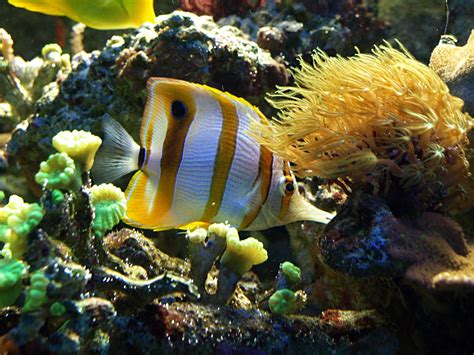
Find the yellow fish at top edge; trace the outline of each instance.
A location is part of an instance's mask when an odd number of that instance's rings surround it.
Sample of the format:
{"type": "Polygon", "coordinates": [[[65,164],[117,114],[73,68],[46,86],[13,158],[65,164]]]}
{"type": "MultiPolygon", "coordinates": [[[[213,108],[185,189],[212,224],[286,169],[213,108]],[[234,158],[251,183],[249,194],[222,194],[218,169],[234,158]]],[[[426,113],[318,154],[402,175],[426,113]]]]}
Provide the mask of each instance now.
{"type": "Polygon", "coordinates": [[[153,0],[7,0],[11,5],[32,11],[57,16],[66,16],[89,27],[97,29],[114,29],[135,28],[141,25],[145,22],[154,22],[155,16],[153,5],[153,0]]]}
{"type": "Polygon", "coordinates": [[[295,178],[290,170],[289,164],[256,142],[249,134],[251,120],[261,120],[263,116],[261,112],[246,101],[229,94],[207,86],[174,79],[162,78],[149,78],[147,85],[147,101],[140,130],[140,145],[135,142],[119,123],[111,119],[104,122],[104,142],[96,157],[92,173],[96,181],[112,181],[133,171],[137,171],[126,188],[127,212],[123,222],[139,228],[161,230],[178,228],[185,229],[208,225],[217,222],[227,222],[241,230],[262,230],[300,220],[311,220],[326,224],[334,215],[314,207],[300,195],[295,178]]]}

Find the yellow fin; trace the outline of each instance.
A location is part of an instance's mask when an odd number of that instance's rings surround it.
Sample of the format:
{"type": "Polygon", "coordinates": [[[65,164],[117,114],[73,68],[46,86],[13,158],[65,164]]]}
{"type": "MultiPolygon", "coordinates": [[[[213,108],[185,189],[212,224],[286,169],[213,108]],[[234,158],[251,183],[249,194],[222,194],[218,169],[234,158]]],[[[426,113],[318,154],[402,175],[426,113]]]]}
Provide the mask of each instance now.
{"type": "Polygon", "coordinates": [[[141,228],[152,229],[159,227],[163,216],[162,215],[157,207],[154,203],[156,188],[150,185],[151,182],[147,175],[140,171],[138,171],[132,178],[125,193],[127,200],[127,211],[125,217],[123,218],[124,222],[133,226],[141,228]]]}
{"type": "Polygon", "coordinates": [[[175,227],[178,229],[189,230],[191,230],[192,231],[198,228],[206,228],[212,223],[207,222],[197,221],[183,225],[175,227]]]}
{"type": "Polygon", "coordinates": [[[60,10],[56,7],[51,5],[51,1],[31,0],[7,0],[12,5],[18,7],[23,8],[30,11],[43,13],[48,15],[57,16],[65,16],[64,12],[60,10]]]}

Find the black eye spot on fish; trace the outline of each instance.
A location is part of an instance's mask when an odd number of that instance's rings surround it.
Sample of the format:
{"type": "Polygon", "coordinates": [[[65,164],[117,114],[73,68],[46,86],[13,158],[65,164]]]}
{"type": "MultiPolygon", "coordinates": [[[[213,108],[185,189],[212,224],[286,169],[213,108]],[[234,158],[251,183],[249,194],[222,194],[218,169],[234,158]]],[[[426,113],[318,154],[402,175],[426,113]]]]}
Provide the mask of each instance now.
{"type": "Polygon", "coordinates": [[[140,168],[140,170],[143,166],[146,158],[146,149],[143,147],[141,147],[139,152],[138,161],[138,165],[140,168]]]}
{"type": "Polygon", "coordinates": [[[171,107],[171,112],[174,118],[178,119],[182,119],[186,116],[188,112],[188,108],[187,107],[182,101],[176,100],[172,102],[171,107]]]}

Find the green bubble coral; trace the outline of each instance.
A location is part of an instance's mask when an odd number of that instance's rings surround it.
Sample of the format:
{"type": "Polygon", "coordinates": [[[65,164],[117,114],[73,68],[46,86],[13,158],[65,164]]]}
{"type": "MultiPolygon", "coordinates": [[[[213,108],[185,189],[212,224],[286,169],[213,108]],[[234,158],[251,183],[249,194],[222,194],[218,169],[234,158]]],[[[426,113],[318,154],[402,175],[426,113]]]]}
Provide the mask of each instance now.
{"type": "Polygon", "coordinates": [[[295,292],[288,289],[283,289],[277,291],[270,297],[268,302],[271,312],[277,314],[281,315],[290,313],[296,308],[297,298],[295,292]]]}
{"type": "Polygon", "coordinates": [[[103,184],[99,185],[96,185],[91,188],[91,196],[90,200],[95,212],[95,214],[92,226],[97,236],[103,236],[105,232],[113,228],[123,217],[126,211],[126,201],[124,193],[117,187],[112,184],[103,184]]]}
{"type": "Polygon", "coordinates": [[[65,153],[75,161],[80,164],[84,171],[88,171],[91,169],[94,162],[94,158],[97,151],[102,142],[100,138],[86,131],[78,130],[64,131],[58,133],[53,137],[52,142],[53,146],[60,152],[65,153]]]}
{"type": "Polygon", "coordinates": [[[1,252],[2,255],[6,258],[16,258],[21,257],[26,247],[26,235],[32,232],[35,227],[40,223],[44,215],[42,208],[36,203],[31,204],[25,203],[21,197],[14,195],[10,196],[8,204],[1,208],[0,209],[0,241],[5,243],[1,252]]]}
{"type": "Polygon", "coordinates": [[[59,317],[65,314],[66,310],[65,306],[60,302],[54,302],[50,307],[50,312],[52,316],[59,317]]]}
{"type": "Polygon", "coordinates": [[[21,292],[21,282],[22,276],[26,275],[27,269],[26,264],[21,261],[13,259],[0,259],[0,307],[6,307],[12,305],[18,297],[21,292]]]}
{"type": "Polygon", "coordinates": [[[23,307],[23,312],[29,312],[37,310],[47,299],[46,293],[49,280],[42,271],[35,271],[30,278],[30,286],[27,291],[25,303],[23,307]]]}
{"type": "Polygon", "coordinates": [[[282,262],[281,269],[282,271],[286,279],[287,279],[290,284],[295,284],[301,281],[301,269],[292,263],[287,261],[283,263],[282,262]]]}
{"type": "Polygon", "coordinates": [[[55,153],[48,157],[47,161],[43,161],[40,165],[40,169],[35,177],[37,183],[48,188],[55,189],[76,190],[80,188],[81,184],[81,178],[80,173],[76,167],[73,159],[72,159],[65,153],[55,153]]]}
{"type": "Polygon", "coordinates": [[[63,202],[65,198],[64,194],[59,190],[58,189],[54,189],[53,191],[52,189],[51,196],[52,202],[55,204],[59,204],[63,202]]]}
{"type": "Polygon", "coordinates": [[[227,241],[226,248],[220,260],[221,264],[226,266],[227,268],[240,275],[242,275],[251,269],[255,265],[262,263],[267,260],[268,256],[261,242],[254,238],[248,238],[241,241],[236,228],[228,227],[226,235],[227,241]]]}

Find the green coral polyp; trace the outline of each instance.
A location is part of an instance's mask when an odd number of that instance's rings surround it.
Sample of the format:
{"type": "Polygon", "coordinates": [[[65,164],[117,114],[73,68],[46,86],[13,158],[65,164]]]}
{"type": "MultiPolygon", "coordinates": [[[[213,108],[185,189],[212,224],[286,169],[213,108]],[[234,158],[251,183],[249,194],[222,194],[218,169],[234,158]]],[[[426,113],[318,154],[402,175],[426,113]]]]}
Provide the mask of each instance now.
{"type": "Polygon", "coordinates": [[[32,232],[35,227],[40,223],[44,215],[42,208],[38,204],[34,203],[33,204],[25,203],[21,197],[15,195],[11,195],[8,204],[1,208],[0,209],[0,241],[5,243],[0,253],[6,258],[19,258],[23,253],[26,246],[26,235],[32,232]]]}
{"type": "Polygon", "coordinates": [[[0,307],[6,307],[12,305],[18,297],[21,291],[21,281],[22,277],[26,274],[27,268],[25,264],[21,261],[13,259],[0,259],[0,307]]]}
{"type": "Polygon", "coordinates": [[[296,304],[297,298],[295,292],[288,289],[284,289],[276,291],[270,298],[268,302],[270,310],[273,313],[282,315],[290,313],[296,308],[296,304]]]}
{"type": "Polygon", "coordinates": [[[63,131],[58,133],[53,137],[52,142],[53,146],[61,153],[65,153],[75,161],[81,164],[84,171],[89,171],[92,167],[95,155],[102,142],[100,138],[86,131],[78,130],[71,131],[63,131]]]}
{"type": "Polygon", "coordinates": [[[288,262],[284,262],[281,266],[282,271],[285,277],[288,281],[289,283],[294,284],[300,282],[301,278],[301,269],[293,264],[293,263],[286,261],[288,262]]]}
{"type": "Polygon", "coordinates": [[[39,172],[36,174],[35,179],[37,183],[48,188],[54,189],[77,190],[81,185],[81,179],[80,174],[75,165],[74,160],[65,153],[55,153],[48,157],[47,161],[41,163],[39,172]]]}
{"type": "Polygon", "coordinates": [[[27,291],[25,303],[23,309],[24,312],[31,312],[36,310],[40,308],[47,299],[46,293],[49,280],[42,271],[37,271],[31,276],[30,281],[30,286],[27,291]]]}
{"type": "Polygon", "coordinates": [[[91,198],[90,200],[95,212],[94,219],[92,223],[92,227],[98,236],[103,236],[105,232],[111,229],[118,224],[125,214],[126,210],[126,201],[124,193],[118,188],[111,184],[103,184],[96,186],[91,187],[91,198]]]}

